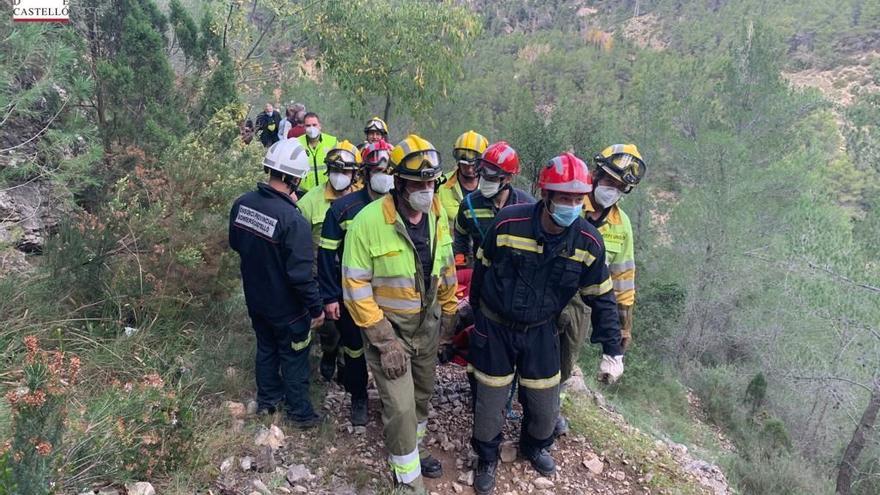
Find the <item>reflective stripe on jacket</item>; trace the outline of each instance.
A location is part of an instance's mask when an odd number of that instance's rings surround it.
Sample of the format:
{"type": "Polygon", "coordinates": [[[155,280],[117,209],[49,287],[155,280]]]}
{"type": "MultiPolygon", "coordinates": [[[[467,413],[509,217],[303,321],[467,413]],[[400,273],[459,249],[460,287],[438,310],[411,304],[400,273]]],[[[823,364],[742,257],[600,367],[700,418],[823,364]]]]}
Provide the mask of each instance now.
{"type": "Polygon", "coordinates": [[[604,353],[613,356],[621,354],[619,316],[610,276],[605,261],[605,251],[599,232],[583,218],[579,218],[556,238],[545,234],[540,222],[544,202],[533,204],[523,204],[506,207],[499,212],[478,252],[470,290],[470,302],[473,307],[485,306],[505,320],[520,325],[526,325],[549,321],[558,315],[575,294],[579,293],[586,304],[591,307],[592,332],[591,341],[602,344],[604,353]],[[545,244],[552,247],[545,251],[545,244]]]}
{"type": "Polygon", "coordinates": [[[296,204],[310,225],[313,245],[316,252],[319,246],[322,226],[326,213],[330,207],[332,202],[343,196],[339,192],[335,191],[329,183],[325,183],[323,187],[313,189],[306,193],[296,204]]]}
{"type": "Polygon", "coordinates": [[[438,191],[438,195],[448,221],[452,226],[459,209],[459,205],[463,199],[464,195],[458,180],[458,167],[455,170],[446,176],[446,182],[439,187],[438,191]]]}
{"type": "Polygon", "coordinates": [[[337,137],[323,133],[319,137],[318,145],[315,148],[309,147],[307,135],[303,135],[297,138],[302,146],[306,150],[310,165],[310,169],[308,173],[301,182],[300,189],[307,191],[318,185],[326,183],[328,179],[326,172],[326,167],[325,160],[327,153],[337,145],[337,137]]]}
{"type": "Polygon", "coordinates": [[[364,207],[349,226],[345,239],[346,245],[343,253],[342,268],[343,300],[358,327],[371,327],[386,318],[400,329],[411,332],[418,328],[427,311],[439,301],[443,314],[454,314],[457,307],[456,291],[457,282],[448,227],[439,200],[435,198],[433,209],[429,215],[429,243],[435,251],[431,275],[431,286],[425,291],[421,267],[403,221],[395,208],[394,195],[387,195],[384,199],[375,201],[364,207]]]}
{"type": "MultiPolygon", "coordinates": [[[[485,198],[479,190],[469,193],[460,203],[454,226],[454,241],[453,250],[455,255],[462,254],[468,256],[473,256],[483,241],[483,234],[487,232],[499,211],[492,198],[485,198]],[[467,204],[470,197],[470,205],[467,204]]],[[[520,189],[512,187],[502,208],[517,204],[530,204],[536,201],[532,195],[520,189]]]]}
{"type": "Polygon", "coordinates": [[[322,226],[318,256],[318,277],[322,298],[325,304],[336,302],[342,302],[341,269],[341,263],[346,232],[351,222],[360,211],[374,199],[370,195],[369,188],[365,187],[359,191],[350,194],[333,202],[327,212],[322,226]]]}
{"type": "MultiPolygon", "coordinates": [[[[625,306],[633,306],[635,299],[635,278],[634,239],[632,227],[629,217],[616,203],[610,209],[605,217],[597,228],[604,240],[606,251],[606,259],[612,279],[615,294],[618,304],[625,306]]],[[[587,211],[595,211],[587,196],[584,203],[587,211]]]]}

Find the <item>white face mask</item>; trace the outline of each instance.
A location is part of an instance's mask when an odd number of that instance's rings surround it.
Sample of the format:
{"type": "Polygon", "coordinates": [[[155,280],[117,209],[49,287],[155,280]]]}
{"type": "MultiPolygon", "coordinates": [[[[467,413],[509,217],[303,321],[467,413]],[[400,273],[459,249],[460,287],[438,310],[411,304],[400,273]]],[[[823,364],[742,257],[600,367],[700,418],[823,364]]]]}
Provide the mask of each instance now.
{"type": "Polygon", "coordinates": [[[501,186],[501,182],[495,182],[487,180],[484,178],[480,178],[479,183],[479,189],[482,195],[487,198],[491,198],[495,196],[499,191],[501,186]]]}
{"type": "Polygon", "coordinates": [[[410,193],[408,200],[411,207],[415,210],[424,213],[429,213],[433,203],[433,197],[434,193],[433,189],[428,189],[410,193]]]}
{"type": "Polygon", "coordinates": [[[349,187],[351,183],[351,177],[347,174],[336,172],[330,172],[329,175],[329,180],[332,186],[335,190],[340,191],[345,189],[349,187]]]}
{"type": "Polygon", "coordinates": [[[619,200],[623,193],[617,188],[608,186],[600,185],[595,188],[594,193],[594,197],[597,203],[603,207],[607,208],[615,204],[619,200]]]}
{"type": "Polygon", "coordinates": [[[370,186],[373,191],[381,194],[385,194],[393,188],[393,176],[385,173],[372,173],[370,177],[370,186]]]}
{"type": "Polygon", "coordinates": [[[321,132],[317,127],[313,126],[311,127],[307,127],[305,131],[307,136],[312,139],[316,139],[320,134],[321,132]]]}

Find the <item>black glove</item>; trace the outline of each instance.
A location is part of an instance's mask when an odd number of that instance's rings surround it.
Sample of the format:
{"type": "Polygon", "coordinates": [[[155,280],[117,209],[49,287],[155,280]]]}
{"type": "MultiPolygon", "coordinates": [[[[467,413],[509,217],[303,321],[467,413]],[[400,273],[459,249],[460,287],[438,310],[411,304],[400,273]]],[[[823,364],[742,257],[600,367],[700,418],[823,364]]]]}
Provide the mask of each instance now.
{"type": "Polygon", "coordinates": [[[452,344],[441,345],[438,351],[438,359],[441,364],[445,364],[451,361],[455,356],[455,350],[452,344]]]}

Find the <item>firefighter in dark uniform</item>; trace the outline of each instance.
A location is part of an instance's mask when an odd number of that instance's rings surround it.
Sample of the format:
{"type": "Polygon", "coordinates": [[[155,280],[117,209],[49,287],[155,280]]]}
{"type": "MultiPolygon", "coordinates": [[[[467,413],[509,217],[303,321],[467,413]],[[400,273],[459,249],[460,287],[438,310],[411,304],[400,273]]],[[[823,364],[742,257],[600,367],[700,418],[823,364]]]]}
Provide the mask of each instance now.
{"type": "Polygon", "coordinates": [[[590,174],[584,162],[568,152],[552,159],[542,170],[538,181],[543,199],[535,204],[514,205],[500,210],[477,255],[470,296],[475,318],[475,328],[470,337],[469,359],[477,384],[472,444],[479,458],[474,485],[477,494],[488,494],[494,490],[499,445],[502,441],[503,409],[514,375],[518,376],[524,413],[520,438],[520,451],[543,476],[555,473],[555,463],[548,451],[553,442],[553,431],[559,408],[558,398],[560,379],[559,338],[555,329],[556,316],[577,292],[592,310],[593,333],[590,340],[604,347],[599,379],[606,382],[615,381],[623,371],[619,316],[605,257],[601,235],[581,214],[584,196],[592,189],[590,174]]]}
{"type": "Polygon", "coordinates": [[[518,154],[505,140],[489,145],[477,161],[477,172],[480,178],[477,190],[466,195],[459,205],[454,227],[454,250],[457,266],[470,265],[474,255],[481,244],[486,232],[500,209],[510,205],[524,203],[534,203],[535,199],[528,193],[512,186],[511,182],[520,170],[518,154]]]}
{"type": "Polygon", "coordinates": [[[256,336],[257,344],[255,367],[258,411],[262,413],[274,413],[281,401],[285,402],[287,416],[297,427],[308,428],[318,425],[321,418],[315,412],[309,399],[309,349],[312,330],[324,322],[324,314],[318,286],[312,275],[313,254],[309,225],[298,209],[291,195],[308,170],[309,163],[304,148],[295,140],[285,140],[272,144],[263,161],[264,170],[269,174],[269,183],[259,183],[257,190],[245,194],[236,200],[230,213],[229,244],[240,256],[240,267],[246,303],[256,336]]]}
{"type": "Polygon", "coordinates": [[[341,283],[341,260],[343,255],[344,239],[348,226],[364,206],[388,193],[393,187],[394,177],[388,173],[392,146],[383,140],[367,144],[362,150],[365,187],[357,191],[332,202],[323,221],[318,254],[318,278],[327,319],[335,320],[340,336],[345,365],[341,370],[343,386],[351,396],[351,423],[355,426],[365,426],[368,420],[367,401],[367,367],[360,328],[353,321],[349,312],[342,303],[343,293],[341,283]]]}

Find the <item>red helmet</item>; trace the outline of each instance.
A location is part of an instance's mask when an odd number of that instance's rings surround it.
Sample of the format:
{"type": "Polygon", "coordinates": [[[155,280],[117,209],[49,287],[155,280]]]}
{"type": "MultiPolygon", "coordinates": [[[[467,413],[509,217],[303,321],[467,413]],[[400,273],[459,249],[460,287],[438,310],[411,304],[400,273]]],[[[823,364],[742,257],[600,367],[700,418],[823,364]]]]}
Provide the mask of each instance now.
{"type": "Polygon", "coordinates": [[[365,166],[376,166],[382,164],[383,160],[386,166],[390,160],[390,152],[394,147],[383,139],[377,142],[367,144],[361,151],[363,161],[365,166]]]}
{"type": "Polygon", "coordinates": [[[550,160],[540,172],[538,187],[546,191],[554,191],[567,193],[584,194],[591,192],[593,188],[591,175],[585,163],[573,154],[566,152],[550,160]]]}
{"type": "Polygon", "coordinates": [[[488,146],[481,156],[481,161],[485,164],[487,163],[496,167],[507,174],[518,174],[520,169],[518,156],[516,151],[505,141],[499,141],[488,146]]]}

